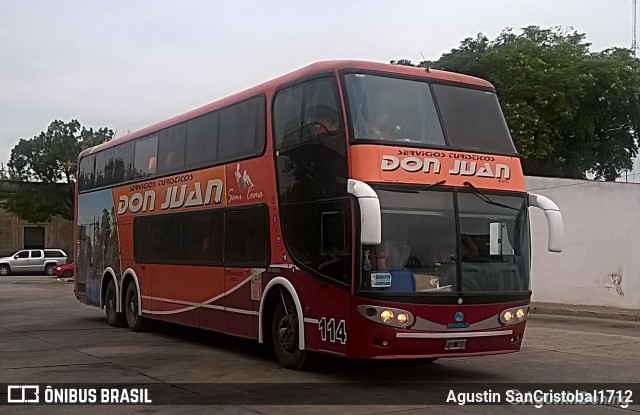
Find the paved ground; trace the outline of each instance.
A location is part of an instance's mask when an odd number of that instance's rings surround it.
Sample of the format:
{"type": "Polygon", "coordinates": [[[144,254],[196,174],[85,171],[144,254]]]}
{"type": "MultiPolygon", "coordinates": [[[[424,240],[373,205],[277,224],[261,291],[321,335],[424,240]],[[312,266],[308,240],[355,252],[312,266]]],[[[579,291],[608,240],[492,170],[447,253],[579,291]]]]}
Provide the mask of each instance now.
{"type": "MultiPolygon", "coordinates": [[[[516,354],[459,359],[440,360],[434,364],[419,362],[356,362],[326,357],[319,359],[313,372],[294,372],[283,369],[263,353],[256,342],[165,324],[154,324],[150,332],[138,333],[106,326],[103,311],[78,303],[73,296],[73,284],[46,277],[0,277],[0,383],[145,383],[167,384],[276,382],[281,383],[327,383],[386,382],[401,394],[400,382],[500,383],[505,384],[528,382],[561,383],[590,382],[617,383],[640,383],[640,323],[634,322],[561,316],[531,315],[522,350],[516,354]]],[[[201,413],[206,412],[240,414],[325,413],[385,414],[458,413],[528,413],[541,411],[529,406],[450,406],[428,407],[416,405],[322,406],[287,406],[238,404],[204,408],[200,406],[0,406],[0,413],[64,414],[68,413],[103,414],[201,413]]],[[[626,409],[598,406],[546,406],[542,413],[618,414],[640,412],[639,405],[626,409]]],[[[366,385],[348,384],[341,393],[328,392],[325,401],[328,405],[345,394],[365,394],[366,385]]]]}
{"type": "Polygon", "coordinates": [[[613,307],[599,306],[572,305],[552,303],[533,302],[531,310],[534,314],[557,315],[587,317],[600,318],[610,320],[618,320],[640,322],[640,309],[625,309],[613,307]]]}

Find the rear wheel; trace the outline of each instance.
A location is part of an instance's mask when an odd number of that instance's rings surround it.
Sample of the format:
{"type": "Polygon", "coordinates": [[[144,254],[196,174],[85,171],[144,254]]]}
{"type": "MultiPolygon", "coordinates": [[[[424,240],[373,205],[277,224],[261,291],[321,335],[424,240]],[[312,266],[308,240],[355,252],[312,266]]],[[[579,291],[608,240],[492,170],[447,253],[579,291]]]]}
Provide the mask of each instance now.
{"type": "Polygon", "coordinates": [[[142,331],[144,324],[144,318],[140,314],[140,306],[138,298],[137,286],[136,286],[135,282],[131,282],[127,287],[125,299],[125,313],[127,322],[129,326],[132,331],[142,331]]]}
{"type": "Polygon", "coordinates": [[[70,270],[65,270],[63,273],[63,277],[66,278],[72,278],[73,276],[73,272],[70,270]]]}
{"type": "Polygon", "coordinates": [[[52,276],[55,274],[53,273],[55,265],[51,264],[47,264],[44,270],[44,271],[46,275],[52,276]]]}
{"type": "Polygon", "coordinates": [[[302,370],[307,359],[307,350],[299,350],[299,335],[300,337],[298,322],[299,317],[292,300],[288,297],[283,297],[277,304],[274,310],[271,327],[272,331],[271,333],[273,349],[278,361],[283,367],[294,370],[302,370]]]}
{"type": "Polygon", "coordinates": [[[0,276],[6,276],[10,275],[10,267],[7,265],[0,265],[0,276]]]}
{"type": "Polygon", "coordinates": [[[117,298],[114,280],[111,280],[108,285],[106,290],[105,297],[105,309],[107,321],[109,325],[116,327],[122,327],[126,324],[125,321],[125,316],[122,312],[116,312],[117,298]]]}

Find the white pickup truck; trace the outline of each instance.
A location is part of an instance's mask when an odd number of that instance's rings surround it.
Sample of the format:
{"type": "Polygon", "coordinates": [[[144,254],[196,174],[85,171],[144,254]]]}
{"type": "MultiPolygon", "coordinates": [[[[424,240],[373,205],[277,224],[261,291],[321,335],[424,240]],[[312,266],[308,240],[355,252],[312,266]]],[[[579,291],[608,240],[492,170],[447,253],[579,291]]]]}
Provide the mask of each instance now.
{"type": "Polygon", "coordinates": [[[67,256],[65,252],[59,249],[26,249],[15,252],[11,256],[0,258],[0,276],[4,276],[18,272],[22,273],[35,272],[39,273],[43,272],[48,275],[53,275],[53,271],[56,266],[67,262],[67,256]]]}

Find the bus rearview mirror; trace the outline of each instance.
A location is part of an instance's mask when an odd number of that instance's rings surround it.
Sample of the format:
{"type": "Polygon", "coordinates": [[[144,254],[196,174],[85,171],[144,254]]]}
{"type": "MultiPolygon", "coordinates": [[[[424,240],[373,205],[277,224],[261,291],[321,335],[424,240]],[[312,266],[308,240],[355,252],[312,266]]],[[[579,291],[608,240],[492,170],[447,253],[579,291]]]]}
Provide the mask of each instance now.
{"type": "Polygon", "coordinates": [[[381,242],[381,216],[379,199],[375,191],[367,183],[352,179],[348,179],[347,188],[348,193],[354,195],[358,200],[360,211],[360,221],[361,234],[360,236],[362,245],[379,245],[381,242]]]}
{"type": "Polygon", "coordinates": [[[562,252],[563,248],[564,232],[564,228],[562,215],[557,205],[550,199],[544,196],[532,193],[529,193],[529,206],[541,209],[545,214],[548,225],[548,250],[551,252],[562,252]]]}

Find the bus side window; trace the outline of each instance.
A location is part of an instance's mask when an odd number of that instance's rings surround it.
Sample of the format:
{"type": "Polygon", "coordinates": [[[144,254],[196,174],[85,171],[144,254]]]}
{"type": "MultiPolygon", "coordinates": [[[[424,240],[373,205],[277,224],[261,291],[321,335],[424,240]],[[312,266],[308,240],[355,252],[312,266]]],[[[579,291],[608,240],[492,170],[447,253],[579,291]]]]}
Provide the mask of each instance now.
{"type": "Polygon", "coordinates": [[[134,160],[134,178],[142,178],[147,177],[156,173],[157,156],[158,148],[158,135],[156,134],[135,141],[134,160]]]}
{"type": "Polygon", "coordinates": [[[184,159],[187,125],[183,123],[161,131],[158,136],[158,160],[157,171],[159,174],[176,172],[184,166],[184,159]]]}
{"type": "Polygon", "coordinates": [[[164,164],[164,165],[167,170],[171,170],[175,169],[180,166],[180,164],[178,158],[177,153],[173,151],[172,151],[167,154],[164,164]]]}
{"type": "Polygon", "coordinates": [[[240,157],[259,154],[264,147],[266,138],[265,113],[265,102],[263,96],[258,96],[226,108],[220,111],[219,131],[218,154],[220,161],[234,160],[240,157]]]}
{"type": "Polygon", "coordinates": [[[150,174],[154,174],[156,171],[157,161],[157,157],[155,156],[153,156],[149,158],[148,165],[148,173],[150,174]]]}

